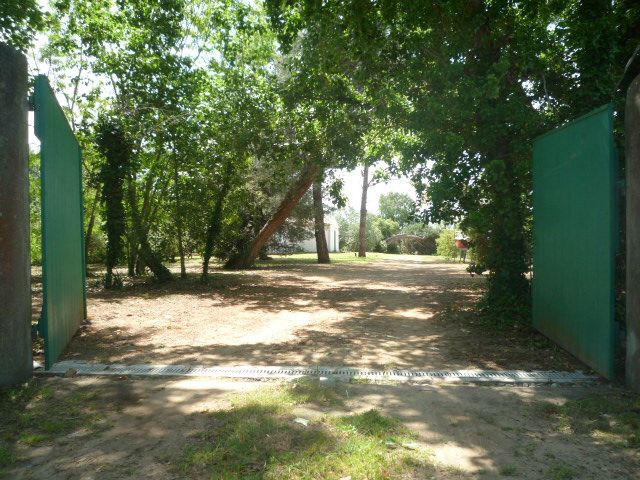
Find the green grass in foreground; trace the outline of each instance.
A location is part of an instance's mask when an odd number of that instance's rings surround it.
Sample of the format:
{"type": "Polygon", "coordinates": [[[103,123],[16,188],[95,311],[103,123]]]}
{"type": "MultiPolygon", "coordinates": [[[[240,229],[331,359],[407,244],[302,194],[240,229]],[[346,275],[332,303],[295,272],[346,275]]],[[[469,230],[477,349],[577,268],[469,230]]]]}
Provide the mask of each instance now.
{"type": "Polygon", "coordinates": [[[272,386],[235,398],[230,409],[209,413],[209,427],[199,435],[196,443],[186,449],[181,467],[182,473],[192,478],[231,479],[337,479],[350,476],[354,479],[385,479],[420,478],[434,471],[430,454],[424,447],[415,443],[415,436],[397,420],[371,410],[357,415],[339,416],[326,415],[312,420],[307,427],[298,423],[292,407],[308,402],[329,404],[341,401],[335,393],[309,382],[300,384],[272,386]]]}
{"type": "Polygon", "coordinates": [[[34,379],[18,387],[0,389],[0,460],[0,478],[6,469],[19,461],[15,448],[18,443],[31,446],[51,441],[55,438],[82,429],[86,429],[95,432],[106,427],[100,414],[101,406],[96,394],[88,388],[76,388],[72,391],[56,390],[39,379],[34,379]]]}

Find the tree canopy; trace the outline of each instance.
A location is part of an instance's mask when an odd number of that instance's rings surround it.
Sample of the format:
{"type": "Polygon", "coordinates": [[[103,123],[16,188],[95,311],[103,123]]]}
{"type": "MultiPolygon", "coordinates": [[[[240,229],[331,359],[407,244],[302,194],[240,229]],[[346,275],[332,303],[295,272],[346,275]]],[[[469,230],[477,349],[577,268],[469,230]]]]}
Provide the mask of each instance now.
{"type": "Polygon", "coordinates": [[[0,6],[0,38],[33,55],[33,71],[48,71],[84,151],[88,257],[113,264],[125,261],[129,276],[150,269],[161,280],[172,276],[162,263],[179,256],[185,276],[184,257],[195,253],[203,256],[202,276],[206,278],[212,257],[235,267],[249,266],[268,246],[274,232],[293,226],[290,216],[310,185],[323,180],[332,199],[340,203],[340,181],[334,181],[334,170],[362,165],[383,165],[387,175],[409,175],[421,201],[393,193],[382,198],[378,233],[417,228],[414,220],[458,225],[475,243],[473,271],[487,272],[488,286],[483,304],[484,311],[499,321],[514,321],[528,317],[531,214],[531,146],[534,136],[611,100],[622,109],[616,89],[626,62],[640,41],[640,5],[630,0],[513,1],[507,0],[446,0],[441,2],[276,0],[249,2],[241,0],[52,0],[42,7],[34,0],[6,1],[0,6]],[[108,143],[108,125],[117,125],[120,147],[126,145],[127,166],[121,170],[108,143]]]}
{"type": "Polygon", "coordinates": [[[381,216],[394,221],[401,227],[412,223],[415,218],[416,207],[416,203],[408,194],[400,192],[389,192],[389,193],[381,195],[379,201],[379,211],[381,216]]]}

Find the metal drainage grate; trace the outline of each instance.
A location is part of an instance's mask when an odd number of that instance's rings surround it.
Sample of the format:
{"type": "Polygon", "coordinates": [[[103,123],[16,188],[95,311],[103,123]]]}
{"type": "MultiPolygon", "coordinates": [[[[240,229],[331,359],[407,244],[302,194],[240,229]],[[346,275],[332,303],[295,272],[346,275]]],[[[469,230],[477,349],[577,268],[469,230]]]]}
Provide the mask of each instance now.
{"type": "Polygon", "coordinates": [[[146,364],[134,365],[94,363],[68,360],[55,363],[50,370],[36,369],[36,373],[56,375],[65,374],[71,369],[78,375],[121,376],[125,375],[151,377],[183,376],[200,377],[235,378],[297,378],[306,376],[348,379],[356,379],[406,381],[435,380],[456,382],[521,384],[570,383],[594,381],[599,378],[579,372],[529,371],[445,370],[424,371],[406,370],[379,370],[344,367],[308,367],[292,366],[288,367],[268,366],[211,367],[198,365],[156,365],[146,364]]]}

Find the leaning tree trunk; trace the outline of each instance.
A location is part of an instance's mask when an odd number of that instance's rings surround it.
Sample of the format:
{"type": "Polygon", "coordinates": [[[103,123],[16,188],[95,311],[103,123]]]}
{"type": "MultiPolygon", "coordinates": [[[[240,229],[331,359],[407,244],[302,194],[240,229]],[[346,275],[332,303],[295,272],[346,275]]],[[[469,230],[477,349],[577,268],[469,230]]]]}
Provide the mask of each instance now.
{"type": "Polygon", "coordinates": [[[369,184],[369,166],[365,163],[362,174],[363,178],[361,202],[359,232],[359,242],[358,257],[366,257],[366,235],[367,213],[367,196],[369,184]]]}
{"type": "Polygon", "coordinates": [[[269,239],[284,223],[292,211],[309,188],[320,171],[320,169],[315,163],[307,163],[303,168],[297,180],[287,192],[284,198],[275,212],[261,229],[254,240],[250,244],[246,251],[229,259],[225,265],[225,268],[239,269],[244,268],[249,268],[258,256],[261,250],[269,239]]]}
{"type": "Polygon", "coordinates": [[[229,192],[231,185],[231,179],[233,171],[232,166],[232,162],[228,161],[224,169],[221,188],[212,210],[206,235],[205,245],[203,259],[202,280],[205,280],[208,276],[210,260],[213,254],[213,250],[215,243],[220,235],[222,223],[223,215],[224,202],[229,192]]]}
{"type": "Polygon", "coordinates": [[[318,260],[318,263],[330,263],[330,260],[325,231],[324,212],[322,198],[322,180],[318,179],[313,184],[313,202],[314,214],[315,232],[316,248],[318,260]]]}
{"type": "Polygon", "coordinates": [[[127,190],[131,213],[132,224],[134,233],[134,238],[136,238],[139,245],[139,254],[145,263],[153,273],[158,280],[163,281],[173,280],[173,276],[166,266],[164,266],[156,254],[154,253],[148,240],[147,233],[143,227],[142,222],[138,208],[135,192],[132,185],[135,179],[129,177],[129,185],[127,190]]]}

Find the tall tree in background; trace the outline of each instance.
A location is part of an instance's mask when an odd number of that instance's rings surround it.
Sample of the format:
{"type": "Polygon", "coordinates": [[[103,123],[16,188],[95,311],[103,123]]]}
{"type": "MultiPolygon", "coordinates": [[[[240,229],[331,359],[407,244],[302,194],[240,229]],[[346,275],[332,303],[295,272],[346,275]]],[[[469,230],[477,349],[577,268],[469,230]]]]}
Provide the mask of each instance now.
{"type": "MultiPolygon", "coordinates": [[[[360,1],[266,0],[268,19],[259,2],[198,0],[147,0],[115,1],[66,0],[52,3],[44,55],[67,102],[66,110],[85,150],[88,225],[99,224],[103,217],[97,155],[89,154],[96,113],[106,107],[117,113],[131,143],[131,166],[125,184],[127,254],[132,274],[154,264],[158,276],[167,275],[161,261],[195,252],[206,253],[205,277],[212,256],[248,267],[295,205],[301,185],[309,187],[318,171],[356,167],[357,159],[374,158],[392,164],[393,171],[411,174],[425,201],[427,219],[458,224],[476,240],[478,259],[475,270],[489,272],[484,311],[498,320],[509,322],[527,318],[531,200],[530,144],[534,136],[610,99],[625,62],[640,39],[640,5],[630,0],[513,1],[451,0],[436,2],[360,1]],[[278,43],[268,21],[280,36],[278,43]]],[[[0,5],[0,36],[6,40],[13,31],[27,43],[40,22],[35,1],[8,1],[0,5]]],[[[96,240],[86,244],[99,246],[103,231],[87,229],[96,240]]]]}
{"type": "Polygon", "coordinates": [[[112,117],[105,116],[99,122],[96,128],[96,140],[100,151],[104,157],[104,162],[100,171],[100,179],[102,183],[102,196],[105,201],[105,229],[107,236],[106,268],[105,289],[114,286],[113,271],[123,254],[124,238],[126,222],[126,215],[124,207],[124,184],[130,164],[131,146],[120,122],[112,117]]]}
{"type": "Polygon", "coordinates": [[[358,255],[360,257],[366,257],[366,247],[367,243],[366,239],[367,225],[367,197],[369,185],[369,164],[365,163],[362,169],[362,185],[360,209],[358,255]]]}
{"type": "Polygon", "coordinates": [[[400,168],[415,175],[417,186],[427,190],[429,220],[460,223],[475,238],[480,256],[477,271],[488,270],[488,283],[483,305],[486,312],[498,321],[514,322],[528,317],[529,285],[527,280],[530,209],[530,140],[544,129],[544,115],[535,105],[539,74],[544,68],[543,56],[537,54],[548,48],[552,16],[546,2],[472,1],[452,0],[434,3],[385,1],[376,3],[357,0],[325,4],[303,0],[288,2],[268,2],[274,23],[281,30],[284,44],[300,29],[339,23],[341,35],[322,40],[325,50],[330,52],[323,66],[328,70],[345,69],[343,57],[356,59],[356,78],[373,100],[375,118],[410,132],[401,148],[404,154],[398,161],[400,168]]]}
{"type": "Polygon", "coordinates": [[[225,266],[228,268],[237,269],[250,267],[258,257],[261,251],[271,237],[284,223],[292,211],[309,188],[320,171],[319,166],[309,161],[302,169],[295,180],[288,189],[284,197],[276,209],[269,217],[253,240],[247,245],[246,249],[228,260],[225,266]]]}
{"type": "Polygon", "coordinates": [[[386,219],[395,220],[400,228],[415,222],[416,203],[410,196],[405,193],[397,192],[389,192],[389,193],[381,195],[379,201],[379,211],[381,216],[386,219]]]}
{"type": "Polygon", "coordinates": [[[330,263],[330,259],[325,230],[324,212],[322,188],[322,179],[318,178],[313,182],[313,192],[314,226],[314,230],[318,263],[330,263]]]}
{"type": "Polygon", "coordinates": [[[202,278],[204,280],[208,277],[210,260],[213,255],[215,245],[222,232],[223,213],[224,205],[231,187],[233,171],[233,165],[231,161],[227,161],[223,168],[223,171],[218,193],[213,208],[211,209],[206,236],[203,255],[202,278]]]}

